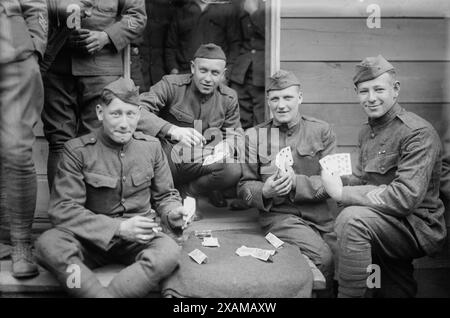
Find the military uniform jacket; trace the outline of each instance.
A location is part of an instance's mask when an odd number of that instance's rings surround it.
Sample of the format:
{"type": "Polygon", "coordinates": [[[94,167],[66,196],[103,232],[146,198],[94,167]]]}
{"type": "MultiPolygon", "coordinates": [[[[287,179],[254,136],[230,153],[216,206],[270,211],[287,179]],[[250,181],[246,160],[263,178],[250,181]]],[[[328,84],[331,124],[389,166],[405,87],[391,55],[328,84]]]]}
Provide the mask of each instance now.
{"type": "Polygon", "coordinates": [[[239,152],[245,154],[245,158],[241,156],[243,174],[238,184],[238,193],[241,198],[264,213],[286,213],[296,215],[324,231],[332,231],[333,217],[327,202],[328,195],[325,191],[321,181],[319,160],[325,156],[335,152],[336,144],[336,137],[329,124],[315,118],[299,115],[290,128],[281,126],[272,119],[247,130],[245,134],[245,151],[239,152]],[[296,175],[296,187],[287,196],[270,199],[264,199],[262,195],[263,184],[269,177],[278,172],[275,163],[275,156],[282,148],[290,146],[294,162],[292,167],[296,175]]]}
{"type": "Polygon", "coordinates": [[[234,61],[238,53],[239,47],[239,31],[236,19],[237,17],[237,12],[232,4],[211,4],[202,12],[199,6],[193,1],[188,1],[184,6],[176,10],[169,28],[166,44],[166,65],[168,70],[177,69],[184,72],[190,70],[190,63],[196,51],[202,44],[213,43],[220,46],[226,54],[228,71],[232,70],[234,61]]]}
{"type": "Polygon", "coordinates": [[[175,208],[181,206],[181,200],[178,191],[174,189],[170,170],[159,141],[155,138],[139,133],[135,133],[131,141],[124,145],[120,145],[112,141],[100,131],[96,131],[84,136],[71,140],[65,144],[63,155],[55,180],[50,201],[49,213],[51,221],[55,226],[71,232],[78,237],[88,241],[105,250],[112,246],[114,242],[114,236],[124,218],[128,218],[138,215],[146,216],[153,212],[152,207],[160,215],[163,223],[168,225],[167,214],[175,208]]]}
{"type": "Polygon", "coordinates": [[[164,76],[162,80],[150,88],[150,91],[140,95],[140,99],[143,110],[139,123],[138,129],[149,135],[167,138],[167,133],[172,126],[186,127],[195,128],[203,134],[208,141],[213,141],[218,142],[217,138],[212,138],[218,135],[223,138],[230,136],[240,138],[242,135],[238,102],[236,92],[227,86],[220,84],[218,88],[210,95],[206,96],[199,93],[192,79],[192,75],[188,74],[170,75],[164,76]],[[198,125],[194,125],[196,120],[201,120],[198,125]]]}
{"type": "Polygon", "coordinates": [[[47,42],[48,22],[48,18],[46,0],[2,0],[0,3],[0,64],[23,60],[29,57],[31,54],[36,53],[39,58],[43,58],[47,42]]]}
{"type": "Polygon", "coordinates": [[[76,76],[121,75],[123,74],[122,50],[131,42],[138,39],[145,27],[147,19],[145,8],[144,0],[125,0],[123,6],[122,13],[118,13],[119,0],[88,0],[93,3],[92,16],[81,19],[81,28],[97,31],[105,31],[111,40],[111,44],[107,45],[100,51],[92,55],[87,53],[80,52],[69,47],[67,43],[60,51],[57,56],[50,69],[52,72],[62,74],[71,74],[76,76]]]}
{"type": "Polygon", "coordinates": [[[440,157],[441,145],[438,135],[432,126],[422,118],[405,110],[397,104],[381,118],[366,124],[359,135],[359,161],[353,175],[346,182],[349,186],[343,187],[342,202],[346,205],[356,205],[367,206],[380,212],[397,217],[400,222],[406,222],[407,226],[411,228],[424,251],[428,254],[433,254],[439,250],[446,237],[446,229],[443,216],[444,210],[443,204],[439,197],[439,183],[441,168],[441,161],[440,157]]]}
{"type": "Polygon", "coordinates": [[[239,54],[235,61],[230,77],[231,81],[241,84],[244,84],[246,73],[251,69],[252,84],[263,88],[265,84],[265,11],[264,7],[262,7],[250,15],[243,10],[242,11],[239,17],[239,22],[241,34],[241,38],[239,54]]]}

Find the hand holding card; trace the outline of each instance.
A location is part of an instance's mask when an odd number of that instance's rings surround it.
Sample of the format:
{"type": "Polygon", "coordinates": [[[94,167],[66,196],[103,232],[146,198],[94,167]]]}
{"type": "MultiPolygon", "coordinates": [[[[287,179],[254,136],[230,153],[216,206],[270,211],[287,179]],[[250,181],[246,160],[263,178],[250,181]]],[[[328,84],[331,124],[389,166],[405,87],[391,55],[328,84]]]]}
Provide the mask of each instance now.
{"type": "Polygon", "coordinates": [[[349,153],[342,153],[338,154],[328,155],[323,158],[319,160],[321,167],[329,173],[332,174],[336,174],[340,176],[349,175],[353,174],[352,173],[351,158],[349,153]]]}

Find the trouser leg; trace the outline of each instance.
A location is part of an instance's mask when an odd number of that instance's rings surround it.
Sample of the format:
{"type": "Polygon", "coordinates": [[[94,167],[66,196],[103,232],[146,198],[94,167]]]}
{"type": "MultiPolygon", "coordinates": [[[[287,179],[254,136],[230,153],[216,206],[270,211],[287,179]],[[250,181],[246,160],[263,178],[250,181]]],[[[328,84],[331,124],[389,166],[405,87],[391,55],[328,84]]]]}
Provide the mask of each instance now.
{"type": "Polygon", "coordinates": [[[332,293],[334,270],[333,254],[329,246],[324,240],[319,232],[304,221],[304,220],[297,216],[289,214],[271,213],[262,213],[260,216],[260,223],[265,233],[270,232],[285,242],[299,247],[300,251],[312,261],[322,273],[326,280],[326,290],[322,292],[320,296],[327,297],[332,297],[332,293]]]}
{"type": "Polygon", "coordinates": [[[152,291],[159,290],[159,282],[172,273],[178,264],[178,258],[180,251],[180,247],[168,235],[159,232],[148,244],[143,244],[123,242],[114,246],[111,251],[117,261],[128,266],[116,275],[109,285],[108,289],[111,294],[116,297],[143,297],[147,295],[152,291]]]}
{"type": "Polygon", "coordinates": [[[265,88],[263,87],[258,86],[250,85],[249,90],[250,90],[250,94],[252,98],[253,107],[252,112],[253,110],[253,126],[254,126],[261,123],[265,121],[265,105],[266,101],[265,88]]]}
{"type": "Polygon", "coordinates": [[[77,136],[78,118],[78,107],[79,101],[77,95],[77,77],[70,75],[64,75],[47,73],[44,78],[45,97],[44,108],[42,114],[42,119],[44,127],[44,133],[46,138],[49,143],[49,151],[47,165],[47,177],[50,190],[51,190],[56,173],[58,163],[62,156],[63,147],[65,142],[77,136]]]}
{"type": "Polygon", "coordinates": [[[240,121],[243,129],[247,129],[253,126],[254,121],[253,108],[253,99],[250,90],[248,83],[240,84],[233,82],[231,82],[231,88],[237,92],[239,103],[240,121]]]}
{"type": "Polygon", "coordinates": [[[34,164],[32,157],[32,146],[35,140],[33,129],[38,120],[43,105],[43,88],[38,66],[35,58],[32,56],[23,61],[0,65],[0,71],[2,75],[0,79],[1,123],[0,127],[1,149],[1,175],[2,201],[1,206],[6,216],[2,218],[10,221],[10,234],[13,245],[19,242],[29,244],[31,239],[31,228],[34,216],[36,201],[37,182],[34,164]]]}
{"type": "Polygon", "coordinates": [[[97,248],[89,248],[85,246],[70,233],[54,228],[43,233],[36,242],[36,256],[39,263],[50,271],[57,279],[68,294],[75,297],[85,297],[90,298],[97,297],[108,298],[113,296],[108,291],[98,280],[90,268],[98,267],[109,263],[106,253],[97,248]]]}
{"type": "MultiPolygon", "coordinates": [[[[412,268],[408,266],[414,258],[423,256],[423,252],[404,220],[380,213],[367,207],[352,206],[344,209],[336,219],[335,230],[338,238],[339,260],[338,272],[339,280],[339,297],[363,297],[368,286],[367,281],[369,274],[369,265],[379,262],[381,273],[381,282],[392,283],[401,289],[406,286],[407,290],[405,294],[415,295],[412,273],[412,268]],[[398,272],[400,268],[406,269],[401,275],[393,274],[391,265],[395,265],[398,269],[393,272],[398,272]],[[409,282],[405,286],[403,282],[409,282]]],[[[388,289],[381,287],[384,291],[388,289]]]]}

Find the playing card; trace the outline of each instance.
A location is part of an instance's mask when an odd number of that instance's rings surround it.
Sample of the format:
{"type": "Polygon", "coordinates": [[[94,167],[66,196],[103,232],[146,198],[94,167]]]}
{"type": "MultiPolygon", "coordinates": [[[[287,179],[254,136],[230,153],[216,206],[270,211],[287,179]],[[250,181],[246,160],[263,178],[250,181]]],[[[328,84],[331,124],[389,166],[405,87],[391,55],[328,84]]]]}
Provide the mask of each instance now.
{"type": "Polygon", "coordinates": [[[289,146],[280,150],[280,152],[276,155],[275,160],[275,164],[282,172],[286,172],[288,171],[288,167],[292,167],[293,163],[293,159],[291,149],[289,146]]]}
{"type": "Polygon", "coordinates": [[[206,157],[203,163],[204,166],[209,165],[216,162],[222,161],[222,160],[231,156],[230,148],[227,142],[225,141],[220,141],[214,148],[214,153],[206,157]]]}
{"type": "Polygon", "coordinates": [[[206,247],[220,247],[218,240],[218,238],[212,237],[204,237],[203,240],[202,245],[206,247]]]}
{"type": "Polygon", "coordinates": [[[187,196],[183,201],[183,205],[187,211],[187,216],[185,216],[185,226],[192,220],[195,215],[196,209],[196,203],[195,198],[194,198],[187,196]]]}
{"type": "Polygon", "coordinates": [[[275,248],[278,248],[284,244],[285,243],[273,234],[272,233],[268,233],[265,237],[267,241],[272,244],[275,248]]]}
{"type": "Polygon", "coordinates": [[[241,246],[236,250],[236,254],[240,256],[251,256],[254,252],[255,249],[253,248],[249,248],[245,246],[241,246]]]}
{"type": "Polygon", "coordinates": [[[188,254],[193,260],[199,264],[206,263],[207,259],[207,256],[202,252],[198,249],[196,249],[194,250],[188,254]]]}
{"type": "Polygon", "coordinates": [[[339,176],[348,175],[352,175],[351,158],[349,153],[342,153],[336,154],[326,156],[318,161],[323,169],[332,174],[338,174],[339,176]]]}

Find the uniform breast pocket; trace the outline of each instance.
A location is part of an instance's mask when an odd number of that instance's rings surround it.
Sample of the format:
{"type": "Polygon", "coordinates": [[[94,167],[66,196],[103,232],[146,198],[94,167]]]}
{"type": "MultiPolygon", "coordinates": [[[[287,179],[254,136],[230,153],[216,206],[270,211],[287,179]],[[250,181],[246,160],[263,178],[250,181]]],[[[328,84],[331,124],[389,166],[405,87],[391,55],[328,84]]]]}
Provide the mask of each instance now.
{"type": "Polygon", "coordinates": [[[116,15],[117,9],[117,1],[105,0],[100,0],[97,6],[98,11],[105,14],[112,15],[116,15]]]}
{"type": "Polygon", "coordinates": [[[308,176],[318,174],[320,171],[320,167],[319,160],[321,156],[321,153],[324,148],[323,144],[319,143],[304,143],[297,146],[295,153],[293,153],[294,165],[294,170],[298,173],[304,174],[308,176]]]}
{"type": "Polygon", "coordinates": [[[298,156],[311,159],[315,157],[320,155],[320,153],[324,148],[323,144],[313,143],[315,144],[299,144],[296,149],[297,151],[298,156]]]}
{"type": "Polygon", "coordinates": [[[85,172],[84,177],[86,185],[86,207],[93,212],[100,213],[104,214],[111,209],[118,199],[116,197],[118,194],[117,188],[118,178],[97,173],[91,172],[85,172]]]}
{"type": "Polygon", "coordinates": [[[154,171],[151,169],[144,171],[139,171],[133,172],[131,176],[132,180],[132,184],[134,188],[135,191],[139,191],[150,187],[151,185],[152,180],[154,176],[154,171]]]}
{"type": "Polygon", "coordinates": [[[364,167],[364,171],[370,173],[376,173],[384,175],[398,166],[398,162],[399,158],[398,153],[388,153],[386,154],[380,154],[376,157],[368,160],[364,167]]]}

